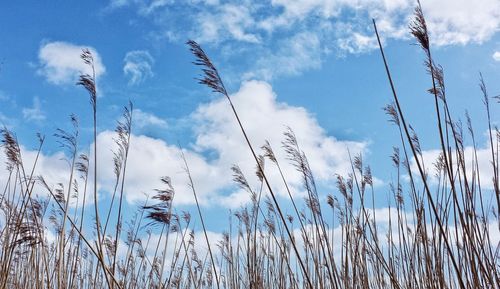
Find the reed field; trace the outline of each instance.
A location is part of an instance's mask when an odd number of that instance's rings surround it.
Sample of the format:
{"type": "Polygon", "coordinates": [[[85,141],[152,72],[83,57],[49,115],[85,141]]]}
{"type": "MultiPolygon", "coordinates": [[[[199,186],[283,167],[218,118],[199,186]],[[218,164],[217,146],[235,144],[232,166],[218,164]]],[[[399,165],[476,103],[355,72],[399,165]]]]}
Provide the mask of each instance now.
{"type": "MultiPolygon", "coordinates": [[[[431,162],[424,159],[419,138],[405,112],[410,109],[399,102],[405,95],[396,90],[391,73],[391,55],[386,55],[374,20],[373,27],[380,49],[380,74],[386,74],[392,100],[380,113],[387,115],[387,127],[399,135],[400,143],[386,144],[394,149],[385,166],[394,175],[388,189],[375,188],[371,168],[359,154],[348,155],[351,161],[350,173],[336,176],[336,190],[325,194],[317,186],[307,158],[292,128],[284,130],[282,147],[273,147],[268,143],[255,144],[248,136],[238,113],[243,108],[235,106],[219,72],[197,41],[187,41],[187,46],[201,72],[198,82],[225,99],[246,144],[244,151],[251,156],[260,185],[254,188],[238,166],[231,167],[235,184],[248,193],[253,201],[245,207],[228,213],[228,221],[221,240],[212,241],[205,224],[208,217],[198,200],[196,180],[192,179],[188,161],[180,168],[188,177],[196,205],[193,212],[178,211],[175,189],[169,177],[163,177],[161,186],[132,213],[122,211],[127,176],[127,163],[134,124],[133,103],[127,104],[115,130],[115,141],[118,149],[114,153],[115,184],[110,206],[99,203],[97,180],[99,175],[97,154],[80,154],[79,141],[82,133],[76,116],[71,117],[72,130],[56,130],[55,136],[66,151],[69,167],[67,182],[56,186],[46,183],[43,174],[35,175],[36,160],[33,166],[25,166],[20,145],[15,133],[6,128],[1,130],[1,148],[7,159],[8,180],[0,196],[0,289],[71,288],[145,289],[196,288],[236,289],[279,288],[288,289],[373,288],[404,289],[500,288],[500,132],[489,109],[499,104],[500,98],[491,95],[481,75],[478,91],[488,123],[474,123],[467,113],[462,119],[455,119],[452,112],[466,109],[448,106],[443,69],[433,57],[426,21],[421,8],[417,6],[409,30],[422,52],[432,101],[422,101],[422,105],[432,105],[437,122],[431,125],[439,138],[439,157],[431,162]],[[492,172],[491,186],[485,185],[479,168],[477,134],[487,131],[489,168],[492,172]],[[306,198],[297,198],[289,185],[283,167],[293,166],[300,174],[306,198]],[[390,199],[383,212],[375,206],[375,199],[390,199]],[[289,162],[277,161],[275,150],[283,150],[289,162]],[[279,171],[279,183],[269,177],[267,170],[279,171]],[[276,187],[286,194],[278,197],[276,187]]],[[[78,86],[88,92],[93,120],[93,150],[98,152],[97,131],[99,99],[95,73],[80,75],[78,86]]],[[[90,50],[83,50],[80,59],[86,65],[94,69],[94,59],[90,50]]],[[[41,153],[46,140],[40,135],[38,152],[41,153]]]]}

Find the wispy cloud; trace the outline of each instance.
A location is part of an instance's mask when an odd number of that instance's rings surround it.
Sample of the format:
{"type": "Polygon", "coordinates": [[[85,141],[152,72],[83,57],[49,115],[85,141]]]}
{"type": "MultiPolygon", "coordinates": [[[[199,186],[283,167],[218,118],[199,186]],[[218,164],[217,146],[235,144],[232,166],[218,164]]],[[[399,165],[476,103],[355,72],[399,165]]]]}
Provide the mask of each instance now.
{"type": "Polygon", "coordinates": [[[500,51],[497,51],[493,53],[492,58],[496,61],[500,61],[500,51]]]}
{"type": "MultiPolygon", "coordinates": [[[[293,0],[251,1],[245,0],[224,2],[203,0],[187,1],[182,4],[168,0],[143,1],[131,0],[115,0],[110,3],[126,3],[135,9],[140,17],[152,19],[156,29],[152,33],[155,39],[159,39],[177,42],[190,38],[214,46],[227,57],[231,57],[235,51],[251,53],[255,63],[246,68],[242,73],[244,78],[252,77],[267,79],[277,76],[296,75],[308,70],[321,68],[322,58],[332,53],[340,55],[366,53],[376,48],[371,19],[376,19],[381,36],[386,39],[409,39],[408,24],[412,17],[416,2],[412,0],[293,0]],[[286,48],[290,49],[285,53],[276,53],[286,48]]],[[[463,45],[470,43],[481,43],[491,38],[500,28],[500,1],[494,0],[469,1],[465,0],[430,0],[422,2],[434,46],[463,45]]]]}
{"type": "Polygon", "coordinates": [[[81,73],[87,73],[91,74],[92,72],[88,65],[84,64],[80,57],[83,48],[87,48],[90,50],[94,58],[95,72],[97,77],[101,76],[106,71],[100,56],[93,47],[77,45],[65,42],[56,41],[43,44],[40,48],[38,57],[39,59],[39,69],[36,71],[41,75],[49,82],[58,85],[74,84],[81,73]]]}
{"type": "Polygon", "coordinates": [[[131,51],[127,53],[124,59],[124,64],[123,71],[125,75],[129,78],[129,85],[133,85],[141,83],[148,78],[153,76],[152,67],[154,63],[154,59],[148,51],[142,50],[138,50],[134,51],[131,51]]]}
{"type": "Polygon", "coordinates": [[[155,114],[145,112],[139,109],[134,109],[133,112],[133,119],[134,127],[140,129],[150,126],[153,126],[157,128],[167,128],[168,126],[167,121],[158,117],[159,116],[153,115],[155,114]]]}
{"type": "Polygon", "coordinates": [[[251,10],[246,5],[229,4],[225,4],[212,9],[216,10],[214,12],[209,10],[199,13],[194,26],[193,27],[194,38],[201,42],[219,42],[228,39],[233,39],[237,41],[253,43],[260,43],[260,36],[251,30],[256,26],[256,21],[251,13],[251,10]]]}
{"type": "Polygon", "coordinates": [[[283,41],[279,46],[280,47],[277,51],[264,54],[257,60],[255,65],[244,75],[244,78],[249,79],[253,78],[266,79],[272,79],[273,77],[285,75],[297,75],[310,69],[319,68],[321,65],[321,61],[323,52],[321,46],[320,40],[316,34],[312,33],[301,33],[283,41]]]}
{"type": "Polygon", "coordinates": [[[36,95],[33,99],[33,106],[31,107],[26,107],[22,109],[23,118],[28,121],[40,122],[46,119],[46,116],[42,109],[40,100],[36,95]]]}
{"type": "Polygon", "coordinates": [[[129,5],[131,1],[127,0],[111,0],[109,4],[108,9],[113,9],[123,7],[129,5]]]}

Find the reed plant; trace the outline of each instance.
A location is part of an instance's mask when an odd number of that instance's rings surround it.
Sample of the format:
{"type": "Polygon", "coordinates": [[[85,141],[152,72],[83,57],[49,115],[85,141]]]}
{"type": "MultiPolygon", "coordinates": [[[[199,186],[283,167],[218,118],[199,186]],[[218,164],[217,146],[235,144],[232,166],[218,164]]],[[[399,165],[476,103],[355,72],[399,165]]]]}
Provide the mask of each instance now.
{"type": "MultiPolygon", "coordinates": [[[[484,80],[480,75],[479,84],[485,109],[492,188],[484,184],[478,158],[478,143],[469,114],[465,115],[465,130],[461,120],[455,118],[447,100],[443,68],[433,58],[429,33],[422,8],[419,3],[409,29],[422,50],[429,79],[432,101],[424,104],[433,106],[436,116],[435,130],[439,138],[439,157],[431,162],[425,158],[419,138],[401,102],[404,92],[397,91],[375,20],[373,24],[393,101],[384,108],[399,140],[388,163],[395,175],[387,190],[390,201],[385,209],[376,209],[375,196],[374,180],[370,166],[364,163],[362,155],[349,155],[351,162],[350,173],[336,176],[336,193],[324,194],[317,185],[307,157],[291,128],[284,131],[282,146],[289,162],[281,163],[269,143],[259,144],[252,143],[239,116],[240,108],[235,106],[218,70],[199,44],[190,40],[187,44],[202,72],[199,82],[225,98],[254,164],[259,185],[253,186],[238,166],[231,167],[233,181],[250,195],[251,203],[230,214],[229,224],[218,242],[210,240],[203,209],[198,200],[196,184],[183,154],[184,167],[195,202],[199,227],[188,212],[178,211],[175,205],[175,189],[168,176],[161,179],[163,187],[159,188],[139,206],[134,214],[123,214],[123,199],[126,188],[127,164],[133,126],[133,107],[131,103],[124,108],[123,117],[116,127],[114,167],[115,179],[109,207],[99,202],[98,188],[97,127],[97,89],[95,74],[81,76],[78,82],[89,93],[93,120],[93,152],[81,155],[79,123],[76,116],[71,116],[72,131],[57,130],[55,136],[66,153],[69,164],[66,183],[52,184],[34,173],[46,138],[40,135],[36,158],[32,166],[26,167],[20,145],[14,133],[6,128],[1,130],[1,144],[7,159],[7,180],[0,197],[0,289],[69,288],[73,289],[96,288],[128,289],[213,288],[289,288],[293,289],[368,288],[406,289],[415,288],[500,288],[500,209],[499,164],[500,132],[493,122],[490,108],[497,100],[490,97],[484,80]],[[298,199],[284,171],[284,166],[292,166],[300,173],[305,198],[298,199]],[[269,178],[271,170],[278,172],[279,179],[269,178]],[[89,202],[93,207],[93,216],[87,213],[89,202]]],[[[85,49],[80,58],[94,71],[93,55],[85,49]]]]}

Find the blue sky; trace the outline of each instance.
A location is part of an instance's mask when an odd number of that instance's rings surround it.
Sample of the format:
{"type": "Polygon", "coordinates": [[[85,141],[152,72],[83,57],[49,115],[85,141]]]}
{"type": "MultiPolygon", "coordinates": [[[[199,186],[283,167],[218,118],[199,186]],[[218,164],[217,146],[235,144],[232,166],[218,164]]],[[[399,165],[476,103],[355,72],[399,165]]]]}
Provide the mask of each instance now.
{"type": "MultiPolygon", "coordinates": [[[[39,170],[55,183],[68,178],[60,148],[52,135],[56,128],[69,129],[68,115],[75,112],[81,123],[81,152],[88,152],[91,139],[91,110],[87,93],[75,84],[78,74],[85,70],[78,56],[82,48],[89,47],[97,60],[98,83],[99,141],[102,146],[100,187],[102,200],[107,200],[113,174],[112,163],[113,129],[129,99],[134,103],[134,125],[126,194],[131,208],[160,185],[159,176],[172,176],[178,208],[189,208],[193,203],[182,169],[178,144],[184,148],[206,213],[224,219],[228,211],[248,202],[249,196],[232,185],[230,166],[237,163],[254,183],[254,164],[224,100],[195,82],[200,69],[190,63],[193,59],[184,43],[189,39],[197,40],[205,49],[220,71],[256,147],[268,139],[276,151],[280,151],[281,133],[290,125],[310,160],[324,194],[334,192],[334,173],[346,174],[348,167],[347,146],[353,153],[362,152],[377,179],[377,190],[384,192],[391,178],[389,155],[398,142],[395,128],[388,123],[382,109],[392,99],[371,24],[372,17],[377,20],[396,84],[408,117],[420,136],[423,148],[431,154],[437,147],[432,98],[426,91],[431,85],[423,65],[423,55],[410,37],[407,28],[415,2],[404,0],[297,0],[249,1],[189,0],[115,0],[78,2],[70,1],[5,1],[0,4],[0,36],[0,122],[15,132],[29,157],[36,144],[36,131],[48,136],[39,170]]],[[[432,0],[421,2],[430,28],[435,60],[444,67],[449,102],[456,117],[462,117],[466,109],[470,112],[481,144],[485,143],[486,122],[478,85],[479,71],[483,74],[491,96],[500,94],[500,2],[493,0],[469,1],[432,0]]],[[[286,171],[297,194],[301,193],[300,180],[291,167],[286,171]]],[[[492,104],[493,123],[498,124],[498,105],[492,104]]]]}

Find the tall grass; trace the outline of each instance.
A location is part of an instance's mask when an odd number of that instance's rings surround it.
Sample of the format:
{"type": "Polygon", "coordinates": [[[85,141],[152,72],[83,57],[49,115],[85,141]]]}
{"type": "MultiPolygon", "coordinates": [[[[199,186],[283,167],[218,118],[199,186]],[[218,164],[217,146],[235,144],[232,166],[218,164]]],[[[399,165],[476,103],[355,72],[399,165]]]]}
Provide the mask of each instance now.
{"type": "MultiPolygon", "coordinates": [[[[202,71],[199,82],[226,98],[253,160],[260,185],[254,188],[237,165],[232,167],[234,182],[251,195],[251,203],[232,214],[227,228],[218,242],[211,241],[204,221],[205,216],[198,202],[196,179],[192,178],[187,161],[182,154],[201,225],[201,239],[189,212],[178,212],[175,206],[175,190],[169,178],[162,178],[163,187],[157,189],[151,199],[146,199],[133,216],[124,216],[123,209],[126,174],[133,123],[132,104],[124,108],[123,119],[117,124],[115,141],[118,147],[114,159],[115,183],[110,205],[106,208],[98,202],[97,92],[95,75],[82,75],[78,83],[89,92],[93,122],[94,147],[91,156],[80,154],[78,118],[71,116],[72,131],[57,130],[55,135],[66,152],[69,163],[66,184],[51,185],[35,173],[45,139],[40,137],[37,157],[30,168],[25,167],[21,148],[13,132],[2,128],[2,146],[7,158],[7,181],[0,198],[0,288],[134,288],[392,288],[500,288],[500,242],[496,239],[500,232],[499,151],[500,131],[492,124],[488,91],[481,75],[480,86],[486,113],[493,189],[486,189],[479,164],[478,146],[471,119],[467,113],[465,132],[460,120],[454,119],[447,101],[443,69],[433,58],[424,14],[419,4],[409,30],[423,50],[433,99],[436,116],[436,128],[440,146],[440,156],[431,164],[424,156],[418,136],[405,113],[374,21],[374,28],[393,99],[384,109],[400,138],[400,144],[394,147],[390,162],[395,175],[388,194],[390,201],[386,209],[376,209],[372,172],[360,155],[349,155],[352,170],[345,176],[336,175],[337,193],[324,196],[319,192],[307,158],[291,128],[284,131],[282,147],[291,163],[281,164],[268,141],[259,147],[247,135],[245,127],[216,67],[201,47],[194,40],[187,43],[202,71]],[[301,176],[305,200],[296,199],[282,167],[293,165],[301,176]],[[94,218],[85,213],[90,199],[93,203],[94,218]],[[271,170],[279,172],[280,180],[268,178],[271,170]],[[286,198],[278,197],[275,187],[286,192],[286,198]],[[465,148],[469,142],[473,153],[468,155],[465,148]],[[41,186],[47,194],[36,192],[41,186]],[[124,223],[123,217],[132,218],[124,223]]],[[[84,49],[81,60],[93,69],[92,53],[84,49]]]]}

